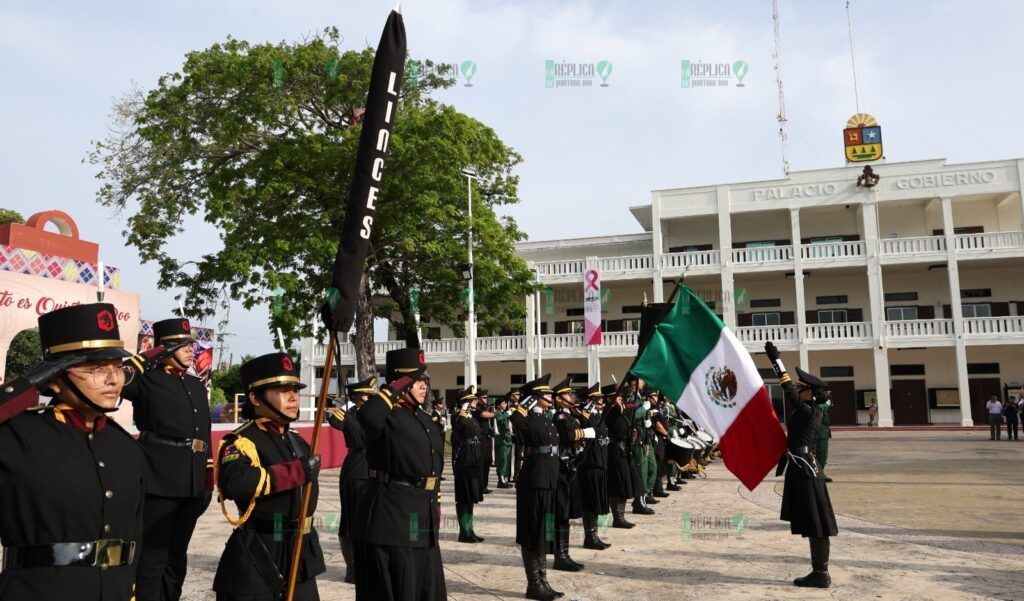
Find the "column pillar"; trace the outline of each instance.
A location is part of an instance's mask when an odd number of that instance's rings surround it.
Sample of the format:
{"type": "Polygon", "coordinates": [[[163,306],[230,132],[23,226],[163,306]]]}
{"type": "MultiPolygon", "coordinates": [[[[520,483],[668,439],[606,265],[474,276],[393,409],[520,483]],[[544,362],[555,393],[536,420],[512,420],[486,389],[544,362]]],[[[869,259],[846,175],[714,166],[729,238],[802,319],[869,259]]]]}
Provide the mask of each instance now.
{"type": "Polygon", "coordinates": [[[958,387],[960,401],[961,421],[962,426],[973,426],[973,421],[971,409],[963,317],[958,268],[954,223],[950,197],[942,197],[941,204],[943,223],[943,229],[947,253],[947,268],[954,336],[954,346],[958,387]]]}
{"type": "MultiPolygon", "coordinates": [[[[531,381],[536,378],[535,374],[535,364],[536,350],[539,340],[536,335],[537,306],[536,293],[525,296],[526,315],[525,320],[524,360],[526,365],[526,380],[531,381]]],[[[528,260],[527,265],[532,273],[534,269],[534,263],[528,260]]]]}
{"type": "Polygon", "coordinates": [[[872,338],[872,349],[875,378],[876,398],[878,405],[878,427],[890,427],[894,426],[890,389],[890,380],[884,304],[884,294],[878,232],[878,215],[874,192],[868,192],[861,207],[862,228],[864,233],[867,270],[872,338]]]}
{"type": "Polygon", "coordinates": [[[663,267],[663,235],[661,219],[661,197],[659,192],[652,192],[652,240],[653,262],[652,286],[653,290],[653,302],[658,303],[664,302],[663,267]]]}
{"type": "Polygon", "coordinates": [[[737,323],[734,290],[733,265],[731,252],[732,246],[730,200],[729,188],[719,185],[716,190],[718,213],[719,244],[721,268],[720,276],[721,280],[721,302],[723,319],[726,326],[735,332],[737,323]]]}
{"type": "Polygon", "coordinates": [[[806,306],[804,284],[804,275],[802,265],[802,253],[799,208],[791,208],[790,211],[792,244],[794,261],[794,275],[796,306],[797,331],[800,365],[805,369],[809,369],[809,355],[807,341],[806,306]]]}

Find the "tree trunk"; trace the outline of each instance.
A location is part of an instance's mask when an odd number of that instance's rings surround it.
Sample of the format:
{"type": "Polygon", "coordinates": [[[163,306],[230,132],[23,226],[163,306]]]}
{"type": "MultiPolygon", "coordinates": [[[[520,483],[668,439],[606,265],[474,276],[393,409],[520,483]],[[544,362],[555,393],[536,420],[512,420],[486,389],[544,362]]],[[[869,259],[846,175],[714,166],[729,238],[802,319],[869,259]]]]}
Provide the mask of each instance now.
{"type": "Polygon", "coordinates": [[[354,343],[356,358],[356,372],[360,381],[377,374],[376,370],[372,300],[367,276],[364,271],[360,281],[359,297],[356,310],[356,331],[354,343]]]}

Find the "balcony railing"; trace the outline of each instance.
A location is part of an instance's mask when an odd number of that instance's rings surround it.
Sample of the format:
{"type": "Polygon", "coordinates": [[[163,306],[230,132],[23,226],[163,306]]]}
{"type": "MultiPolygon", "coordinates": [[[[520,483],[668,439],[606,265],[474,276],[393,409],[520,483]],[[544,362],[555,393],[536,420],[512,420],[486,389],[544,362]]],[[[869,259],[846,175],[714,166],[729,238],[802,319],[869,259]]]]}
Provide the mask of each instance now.
{"type": "Polygon", "coordinates": [[[782,246],[762,247],[731,249],[730,253],[733,262],[737,264],[772,263],[791,261],[793,257],[792,246],[788,245],[782,246]]]}
{"type": "Polygon", "coordinates": [[[872,337],[871,322],[848,322],[844,323],[830,323],[806,324],[807,340],[818,342],[834,342],[856,340],[867,340],[872,337]]]}
{"type": "Polygon", "coordinates": [[[638,333],[634,331],[626,331],[624,332],[603,332],[602,337],[602,345],[609,347],[636,347],[638,343],[638,333]]]}
{"type": "Polygon", "coordinates": [[[609,272],[650,272],[653,268],[654,264],[653,255],[636,255],[634,256],[606,257],[598,259],[598,263],[597,268],[602,275],[609,272]]]}
{"type": "Polygon", "coordinates": [[[768,341],[781,342],[798,342],[797,326],[793,325],[779,325],[777,326],[750,326],[738,327],[736,330],[736,335],[739,340],[744,343],[763,343],[768,341]]]}
{"type": "Polygon", "coordinates": [[[579,259],[577,260],[565,260],[538,262],[533,265],[541,278],[550,277],[582,276],[585,269],[585,260],[579,259]]]}
{"type": "Polygon", "coordinates": [[[1007,317],[997,317],[965,318],[963,321],[965,334],[1024,334],[1024,316],[1009,316],[1007,317]]]}
{"type": "Polygon", "coordinates": [[[547,351],[570,350],[583,348],[583,334],[578,333],[574,334],[546,334],[541,336],[543,351],[547,351]]]}
{"type": "Polygon", "coordinates": [[[899,320],[886,322],[887,336],[895,338],[942,338],[951,337],[953,333],[953,321],[949,319],[932,319],[928,320],[899,320]]]}
{"type": "Polygon", "coordinates": [[[865,256],[864,241],[844,241],[842,242],[814,243],[801,246],[801,258],[806,261],[828,260],[858,258],[862,258],[865,256]]]}
{"type": "Polygon", "coordinates": [[[1004,250],[1024,250],[1024,231],[1010,231],[1006,232],[979,233],[969,234],[957,234],[955,238],[957,250],[963,253],[971,253],[977,251],[1004,250]]]}
{"type": "Polygon", "coordinates": [[[716,250],[709,250],[707,251],[697,251],[670,253],[662,255],[662,267],[667,270],[678,269],[686,270],[689,269],[716,268],[720,266],[721,261],[720,256],[720,251],[716,250]]]}
{"type": "Polygon", "coordinates": [[[902,255],[925,254],[943,252],[946,250],[945,239],[940,236],[927,236],[923,237],[895,238],[880,239],[880,252],[882,256],[902,255]]]}

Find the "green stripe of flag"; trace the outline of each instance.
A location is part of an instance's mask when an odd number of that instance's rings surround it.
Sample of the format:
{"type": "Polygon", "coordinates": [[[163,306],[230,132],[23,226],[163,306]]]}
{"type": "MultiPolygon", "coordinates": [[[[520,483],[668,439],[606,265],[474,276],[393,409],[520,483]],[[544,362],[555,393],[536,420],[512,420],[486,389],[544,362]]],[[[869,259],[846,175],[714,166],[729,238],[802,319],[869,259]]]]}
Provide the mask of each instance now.
{"type": "Polygon", "coordinates": [[[633,368],[632,372],[673,399],[680,398],[690,378],[692,372],[712,350],[719,341],[724,324],[694,292],[685,286],[680,289],[674,307],[656,327],[654,334],[633,368]]]}

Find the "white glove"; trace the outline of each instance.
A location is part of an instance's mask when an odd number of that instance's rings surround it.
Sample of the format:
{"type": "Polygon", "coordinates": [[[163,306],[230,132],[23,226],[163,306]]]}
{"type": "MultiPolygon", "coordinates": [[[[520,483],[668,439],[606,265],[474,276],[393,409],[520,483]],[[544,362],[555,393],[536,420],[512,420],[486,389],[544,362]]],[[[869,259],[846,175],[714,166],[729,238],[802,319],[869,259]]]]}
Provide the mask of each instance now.
{"type": "Polygon", "coordinates": [[[644,425],[645,428],[651,428],[652,423],[650,419],[646,419],[648,420],[645,420],[644,425]]]}
{"type": "Polygon", "coordinates": [[[596,430],[592,427],[588,427],[583,429],[585,439],[592,439],[596,438],[596,430]]]}
{"type": "Polygon", "coordinates": [[[651,405],[650,401],[644,401],[643,406],[643,407],[645,410],[650,409],[651,405]]]}

